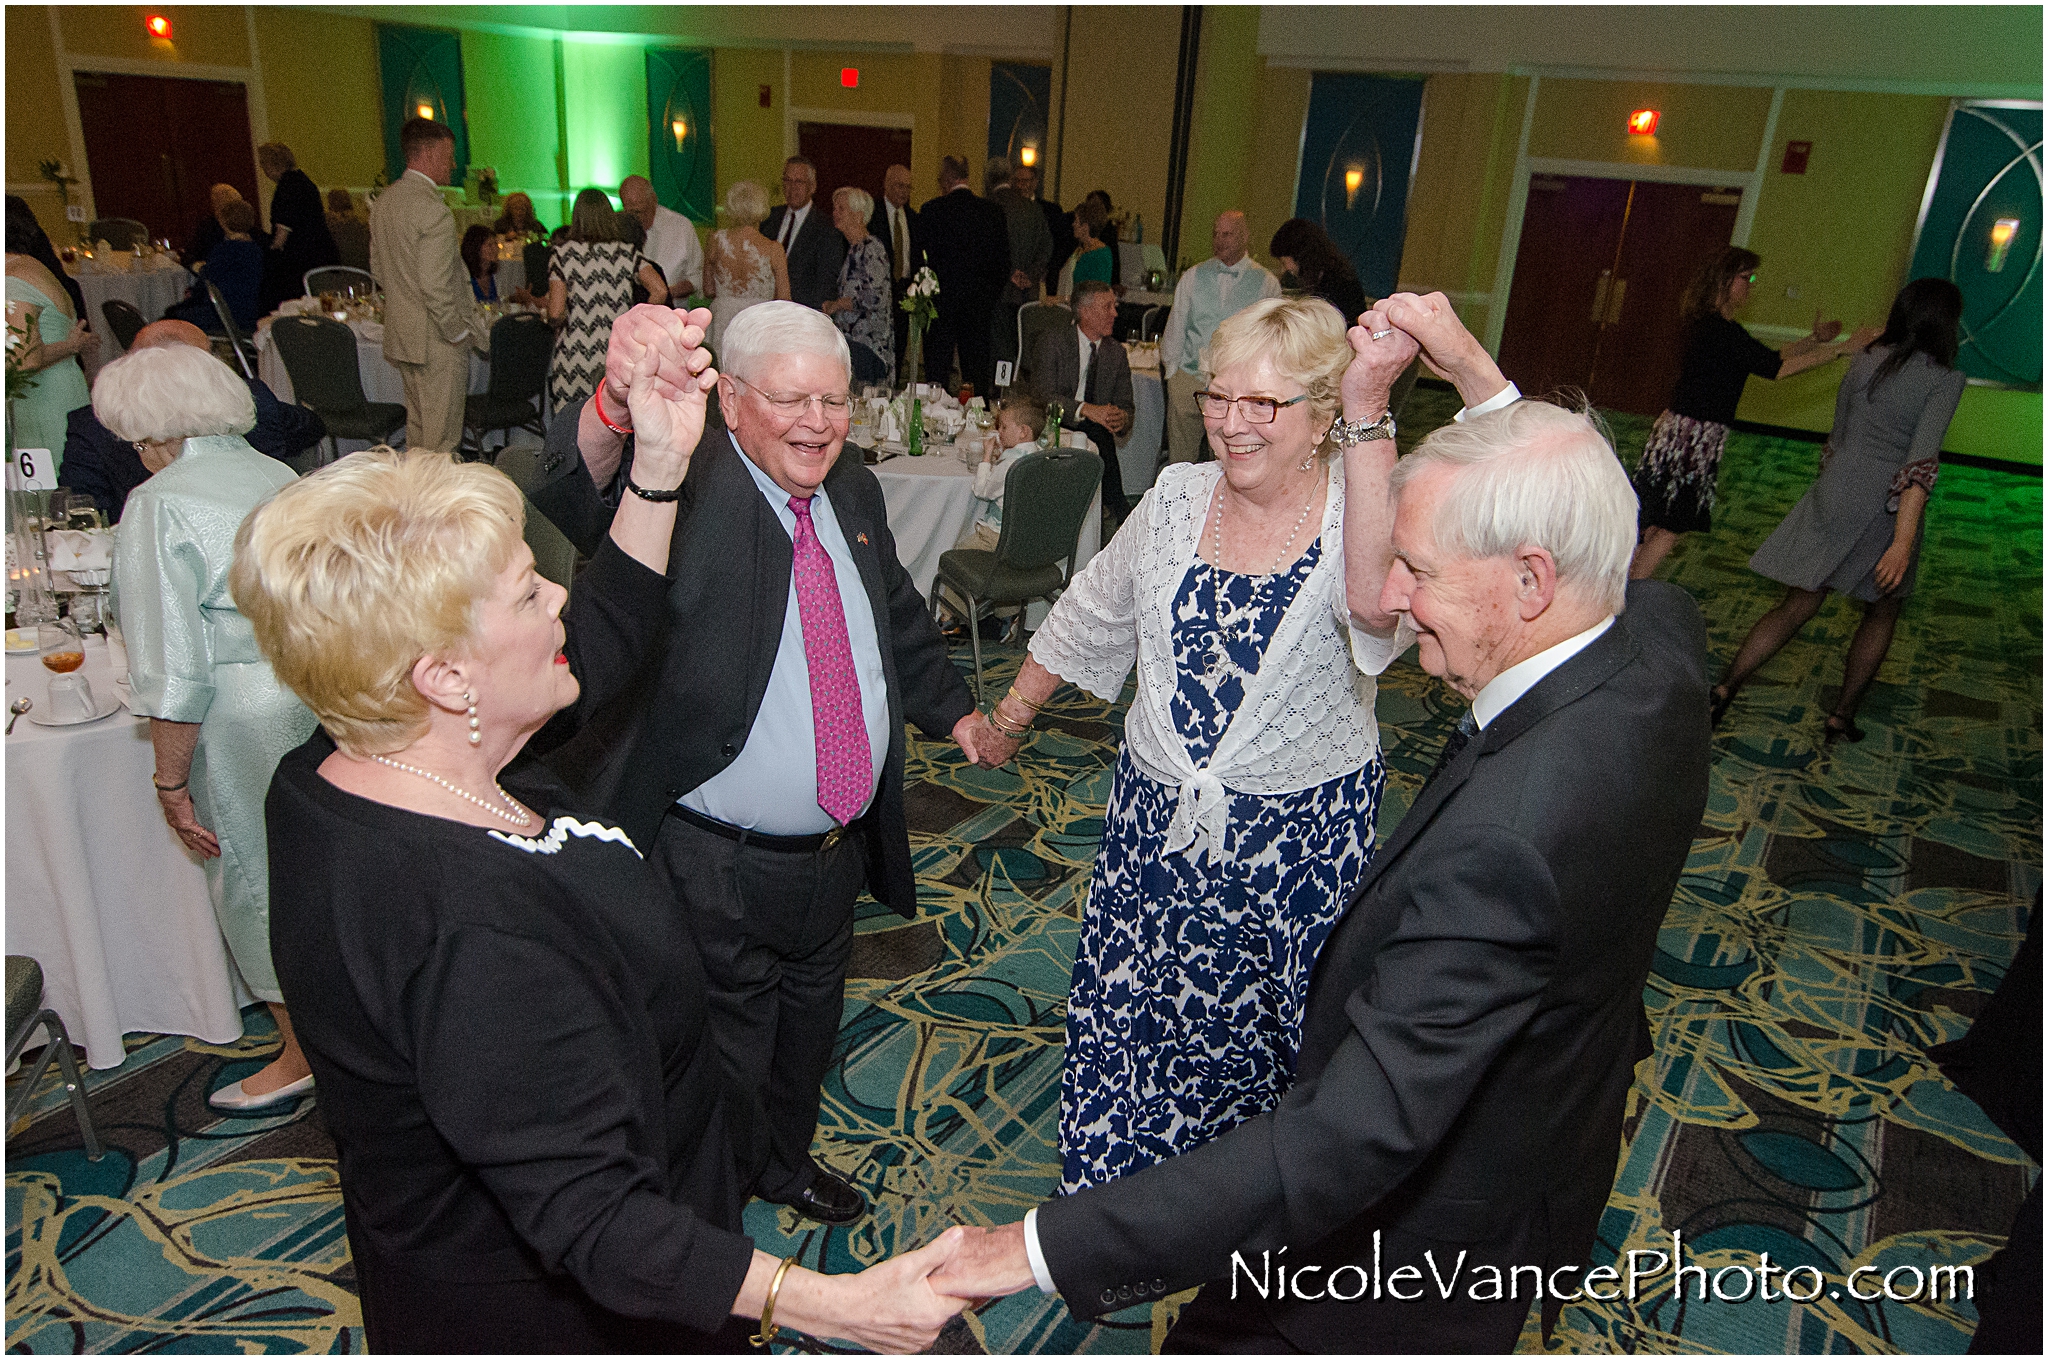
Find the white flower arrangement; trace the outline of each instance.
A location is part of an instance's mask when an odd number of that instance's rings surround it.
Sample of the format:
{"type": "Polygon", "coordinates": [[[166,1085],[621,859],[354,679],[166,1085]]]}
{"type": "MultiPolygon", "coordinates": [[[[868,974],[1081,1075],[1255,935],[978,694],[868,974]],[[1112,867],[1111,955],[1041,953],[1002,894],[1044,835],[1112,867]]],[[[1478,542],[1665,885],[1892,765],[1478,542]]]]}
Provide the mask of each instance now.
{"type": "Polygon", "coordinates": [[[928,265],[920,268],[913,280],[906,290],[908,296],[928,298],[936,297],[940,290],[935,271],[928,265]]]}

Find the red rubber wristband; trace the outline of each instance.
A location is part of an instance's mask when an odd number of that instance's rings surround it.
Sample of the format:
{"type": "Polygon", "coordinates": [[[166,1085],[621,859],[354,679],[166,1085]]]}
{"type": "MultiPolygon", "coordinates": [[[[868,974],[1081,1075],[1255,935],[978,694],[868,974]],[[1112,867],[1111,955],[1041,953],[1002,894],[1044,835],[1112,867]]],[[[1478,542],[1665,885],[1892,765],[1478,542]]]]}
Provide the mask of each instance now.
{"type": "Polygon", "coordinates": [[[603,385],[602,379],[594,393],[596,412],[601,422],[606,428],[619,435],[625,436],[633,434],[633,429],[630,425],[622,427],[614,423],[605,413],[602,397],[603,385]]]}

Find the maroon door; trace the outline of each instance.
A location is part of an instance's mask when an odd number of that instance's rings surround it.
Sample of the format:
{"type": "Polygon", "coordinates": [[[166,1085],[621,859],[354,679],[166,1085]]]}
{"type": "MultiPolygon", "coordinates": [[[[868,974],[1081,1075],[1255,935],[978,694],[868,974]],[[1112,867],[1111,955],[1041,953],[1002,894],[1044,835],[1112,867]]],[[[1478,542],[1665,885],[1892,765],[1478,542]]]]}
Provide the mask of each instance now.
{"type": "Polygon", "coordinates": [[[1683,344],[1682,295],[1696,271],[1730,242],[1740,202],[1740,191],[1681,184],[1635,182],[1597,355],[1586,386],[1594,402],[1603,408],[1652,416],[1664,409],[1677,380],[1683,344]]]}
{"type": "Polygon", "coordinates": [[[891,164],[911,165],[911,130],[864,126],[803,122],[798,125],[799,151],[817,168],[818,184],[817,198],[829,216],[832,193],[843,185],[862,189],[877,202],[881,201],[883,177],[891,164]]]}
{"type": "Polygon", "coordinates": [[[1680,300],[1690,278],[1713,253],[1731,242],[1740,191],[1690,185],[1575,177],[1534,176],[1531,182],[1499,356],[1502,369],[1530,394],[1576,389],[1602,408],[1652,416],[1662,410],[1677,379],[1683,340],[1680,300]]]}
{"type": "Polygon", "coordinates": [[[200,217],[210,211],[210,186],[222,182],[233,184],[267,221],[267,196],[259,195],[244,87],[237,83],[78,71],[75,82],[97,212],[103,217],[129,217],[146,223],[153,237],[168,236],[180,250],[200,217]]]}
{"type": "Polygon", "coordinates": [[[1499,354],[1502,369],[1529,395],[1584,387],[1592,372],[1602,326],[1592,304],[1613,270],[1627,213],[1630,183],[1619,180],[1532,176],[1499,354]]]}

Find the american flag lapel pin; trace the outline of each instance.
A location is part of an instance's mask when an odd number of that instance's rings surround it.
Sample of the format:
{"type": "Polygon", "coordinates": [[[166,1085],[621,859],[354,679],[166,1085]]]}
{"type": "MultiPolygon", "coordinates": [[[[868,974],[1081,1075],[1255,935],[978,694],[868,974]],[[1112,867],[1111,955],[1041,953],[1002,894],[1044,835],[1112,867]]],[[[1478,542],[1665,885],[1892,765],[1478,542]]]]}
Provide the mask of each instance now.
{"type": "Polygon", "coordinates": [[[868,545],[869,541],[867,535],[863,532],[857,532],[856,537],[856,541],[862,545],[868,545]]]}

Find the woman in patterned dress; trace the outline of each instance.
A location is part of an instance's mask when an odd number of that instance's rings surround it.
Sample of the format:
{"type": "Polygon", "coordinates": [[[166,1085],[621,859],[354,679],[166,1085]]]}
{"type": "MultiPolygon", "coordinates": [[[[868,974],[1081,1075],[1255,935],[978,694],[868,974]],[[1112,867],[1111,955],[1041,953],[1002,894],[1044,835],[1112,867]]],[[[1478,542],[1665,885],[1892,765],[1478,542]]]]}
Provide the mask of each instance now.
{"type": "Polygon", "coordinates": [[[1391,554],[1387,483],[1394,456],[1385,396],[1416,350],[1388,321],[1352,331],[1319,299],[1270,299],[1219,326],[1209,351],[1215,377],[1198,399],[1217,462],[1170,465],[1108,547],[1077,577],[1035,636],[1019,678],[980,734],[993,744],[1022,729],[1063,679],[1114,700],[1135,662],[1139,673],[1081,929],[1070,995],[1060,1128],[1064,1191],[1101,1184],[1197,1146],[1274,1106],[1290,1080],[1315,956],[1368,866],[1384,772],[1374,711],[1375,676],[1410,644],[1412,632],[1376,608],[1391,554]]]}
{"type": "Polygon", "coordinates": [[[865,191],[849,186],[834,191],[832,202],[832,220],[850,246],[841,268],[838,297],[824,301],[820,310],[831,316],[847,338],[852,358],[852,380],[857,384],[879,383],[894,389],[894,326],[890,309],[893,303],[888,256],[881,242],[867,230],[874,200],[865,191]]]}
{"type": "Polygon", "coordinates": [[[1817,322],[1812,334],[1775,351],[1760,343],[1732,318],[1747,303],[1761,260],[1754,252],[1730,245],[1706,263],[1688,287],[1682,300],[1686,340],[1679,378],[1665,410],[1658,416],[1634,476],[1643,536],[1631,565],[1630,579],[1648,578],[1685,533],[1709,531],[1720,458],[1748,376],[1776,380],[1814,368],[1866,347],[1877,334],[1876,327],[1860,329],[1849,340],[1832,343],[1843,327],[1839,321],[1817,322]]]}
{"type": "Polygon", "coordinates": [[[616,214],[603,190],[587,187],[575,199],[568,237],[554,248],[550,261],[546,313],[558,332],[549,378],[550,401],[557,411],[581,405],[591,396],[603,374],[612,322],[632,307],[636,278],[656,304],[666,303],[668,295],[660,270],[623,238],[616,214]]]}
{"type": "Polygon", "coordinates": [[[1888,651],[1902,603],[1915,587],[1923,514],[1937,476],[1940,447],[1965,385],[1966,375],[1954,367],[1963,299],[1959,289],[1946,279],[1912,280],[1895,299],[1883,334],[1851,362],[1838,392],[1836,413],[1818,478],[1750,560],[1751,569],[1788,586],[1784,599],[1754,626],[1713,694],[1712,711],[1717,723],[1745,681],[1792,639],[1817,612],[1830,590],[1845,592],[1864,604],[1864,616],[1848,648],[1839,699],[1824,725],[1825,742],[1863,740],[1854,714],[1888,651]]]}
{"type": "Polygon", "coordinates": [[[717,353],[727,324],[741,311],[760,302],[791,299],[784,248],[761,233],[757,226],[767,216],[767,194],[758,183],[743,180],[734,183],[728,191],[725,210],[733,226],[710,233],[707,241],[704,292],[709,298],[713,318],[706,345],[717,353]]]}

